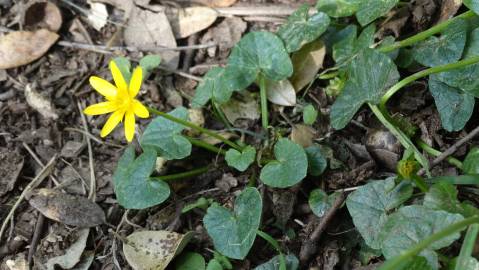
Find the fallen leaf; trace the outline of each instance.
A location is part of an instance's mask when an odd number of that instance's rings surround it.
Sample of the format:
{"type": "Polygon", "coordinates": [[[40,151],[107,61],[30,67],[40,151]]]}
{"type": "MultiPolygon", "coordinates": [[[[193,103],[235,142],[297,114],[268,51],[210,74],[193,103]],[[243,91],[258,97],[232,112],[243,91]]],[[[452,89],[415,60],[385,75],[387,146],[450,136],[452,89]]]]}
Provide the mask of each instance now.
{"type": "Polygon", "coordinates": [[[108,17],[108,12],[105,4],[88,1],[90,8],[87,18],[91,26],[98,31],[100,31],[102,27],[106,25],[108,17]]]}
{"type": "Polygon", "coordinates": [[[178,39],[185,38],[204,29],[205,29],[214,23],[218,16],[218,12],[211,8],[198,6],[196,7],[189,7],[182,9],[171,9],[167,10],[166,14],[171,24],[171,27],[176,38],[178,39]]]}
{"type": "Polygon", "coordinates": [[[176,255],[180,253],[185,246],[193,236],[191,232],[184,235],[168,231],[142,231],[138,232],[135,232],[129,235],[123,245],[123,252],[127,261],[134,270],[148,270],[152,269],[161,270],[166,268],[169,263],[176,255]]]}
{"type": "Polygon", "coordinates": [[[105,3],[120,9],[124,11],[124,14],[123,19],[125,20],[129,18],[134,7],[135,7],[135,2],[134,4],[133,0],[95,0],[95,2],[101,3],[105,3]]]}
{"type": "Polygon", "coordinates": [[[253,95],[254,94],[249,93],[249,94],[242,96],[241,100],[234,98],[230,99],[230,101],[221,106],[222,109],[227,119],[230,123],[234,123],[237,119],[245,119],[256,120],[260,118],[259,106],[258,101],[253,95]]]}
{"type": "Polygon", "coordinates": [[[266,80],[266,85],[267,97],[269,101],[275,104],[283,106],[292,106],[296,105],[296,92],[293,86],[288,79],[284,79],[286,80],[276,81],[266,80]]]}
{"type": "Polygon", "coordinates": [[[326,54],[326,48],[321,40],[319,40],[308,44],[302,47],[299,51],[295,52],[292,56],[293,67],[294,71],[293,75],[290,79],[291,83],[296,91],[297,92],[309,84],[316,76],[319,70],[322,68],[324,59],[326,54]]]}
{"type": "Polygon", "coordinates": [[[31,191],[28,200],[30,205],[42,213],[46,217],[70,226],[85,227],[93,227],[105,223],[105,215],[100,206],[84,197],[66,194],[56,190],[43,188],[31,191]]]}
{"type": "Polygon", "coordinates": [[[238,1],[236,0],[197,0],[194,2],[202,3],[200,4],[206,5],[210,7],[228,7],[236,3],[238,1]]]}
{"type": "MultiPolygon", "coordinates": [[[[212,145],[216,145],[224,142],[218,139],[202,133],[199,138],[202,141],[212,145]]],[[[223,131],[215,131],[217,134],[227,139],[229,139],[235,136],[235,134],[229,132],[223,131]]]]}
{"type": "Polygon", "coordinates": [[[30,63],[44,55],[48,50],[56,41],[60,37],[56,34],[45,29],[41,29],[35,32],[27,31],[18,31],[12,32],[0,37],[0,69],[6,69],[21,66],[30,63]]]}
{"type": "Polygon", "coordinates": [[[62,16],[59,8],[53,3],[48,1],[44,2],[33,2],[32,0],[32,4],[27,7],[25,14],[25,26],[28,30],[29,28],[36,29],[45,28],[53,32],[57,32],[61,28],[62,22],[62,16]]]}
{"type": "Polygon", "coordinates": [[[53,105],[50,100],[47,99],[35,90],[32,88],[31,84],[27,84],[24,91],[26,100],[29,105],[43,116],[43,117],[55,120],[59,117],[53,106],[53,105]]]}
{"type": "Polygon", "coordinates": [[[8,268],[10,270],[27,270],[29,269],[28,262],[25,258],[25,256],[23,253],[19,253],[12,261],[12,259],[6,260],[5,264],[8,268]]]}
{"type": "Polygon", "coordinates": [[[0,197],[1,197],[11,191],[14,187],[17,179],[23,167],[24,161],[24,157],[16,151],[11,150],[2,147],[0,150],[0,197]]]}
{"type": "Polygon", "coordinates": [[[77,236],[77,240],[73,243],[65,250],[63,255],[51,258],[47,261],[45,265],[47,268],[47,270],[54,270],[56,265],[60,266],[63,269],[70,269],[76,265],[80,260],[82,254],[86,246],[86,242],[88,238],[89,233],[89,229],[83,229],[76,232],[77,236]]]}
{"type": "MultiPolygon", "coordinates": [[[[167,17],[163,11],[154,12],[135,7],[132,11],[128,24],[124,32],[125,45],[140,48],[138,49],[148,51],[160,47],[168,47],[173,48],[177,47],[176,40],[167,17]]],[[[176,69],[178,66],[180,52],[168,50],[159,53],[165,65],[172,69],[176,69]]]]}
{"type": "Polygon", "coordinates": [[[447,20],[454,16],[462,5],[463,1],[461,0],[443,0],[441,4],[440,15],[437,23],[439,23],[447,20]]]}
{"type": "Polygon", "coordinates": [[[313,144],[313,140],[315,136],[315,130],[311,127],[306,125],[298,124],[293,127],[290,137],[291,140],[296,143],[304,147],[308,147],[312,145],[313,144]]]}

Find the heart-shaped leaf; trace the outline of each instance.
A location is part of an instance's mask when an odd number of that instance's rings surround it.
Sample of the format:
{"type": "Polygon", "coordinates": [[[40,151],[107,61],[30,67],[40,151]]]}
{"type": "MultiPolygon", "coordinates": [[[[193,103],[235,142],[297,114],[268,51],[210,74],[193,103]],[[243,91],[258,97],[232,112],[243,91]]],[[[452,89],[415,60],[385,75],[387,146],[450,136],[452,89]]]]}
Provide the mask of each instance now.
{"type": "Polygon", "coordinates": [[[442,126],[448,131],[457,131],[462,130],[472,115],[475,103],[475,99],[472,95],[457,88],[448,85],[438,80],[436,75],[430,75],[428,84],[430,92],[433,97],[441,119],[442,126]]]}
{"type": "MultiPolygon", "coordinates": [[[[450,225],[463,220],[462,216],[458,214],[452,214],[445,211],[433,210],[423,206],[417,205],[413,205],[403,207],[389,217],[382,229],[380,237],[382,243],[381,248],[383,254],[387,259],[395,257],[431,235],[444,229],[450,225]]],[[[438,269],[437,254],[433,251],[448,246],[460,237],[460,233],[456,232],[440,239],[434,242],[419,254],[426,257],[430,266],[434,269],[438,269]]]]}
{"type": "Polygon", "coordinates": [[[147,78],[150,75],[152,71],[160,65],[161,61],[161,56],[159,55],[149,55],[142,57],[139,63],[139,64],[141,67],[143,72],[142,74],[143,80],[147,78]]]}
{"type": "Polygon", "coordinates": [[[357,11],[364,0],[322,0],[317,2],[316,8],[320,11],[322,11],[332,17],[338,18],[339,17],[345,17],[353,15],[357,11]]]}
{"type": "Polygon", "coordinates": [[[185,252],[178,256],[179,257],[175,259],[175,269],[178,270],[205,270],[206,266],[205,265],[205,260],[201,254],[194,252],[185,252]]]}
{"type": "Polygon", "coordinates": [[[314,107],[313,105],[309,104],[305,106],[303,110],[303,122],[308,125],[312,125],[316,120],[318,116],[318,112],[314,107]]]}
{"type": "Polygon", "coordinates": [[[380,231],[388,219],[387,212],[399,206],[408,199],[409,199],[413,192],[413,186],[405,182],[396,186],[393,178],[389,178],[384,180],[373,181],[359,188],[348,196],[346,202],[348,210],[353,220],[354,225],[358,230],[368,246],[374,249],[380,249],[382,241],[379,238],[380,231]]]}
{"type": "MultiPolygon", "coordinates": [[[[150,122],[141,138],[140,143],[143,149],[153,149],[157,151],[159,155],[168,160],[175,159],[181,159],[190,155],[192,146],[188,140],[180,134],[185,127],[162,117],[158,117],[150,122]]],[[[179,107],[167,114],[171,115],[184,120],[188,120],[188,110],[183,107],[179,107]]]]}
{"type": "Polygon", "coordinates": [[[293,67],[290,59],[281,39],[277,36],[269,32],[250,32],[243,37],[240,41],[233,49],[229,57],[228,62],[224,76],[225,81],[229,83],[229,89],[244,89],[255,81],[259,72],[269,80],[278,81],[290,77],[293,72],[293,67]]]}
{"type": "Polygon", "coordinates": [[[357,36],[357,29],[356,25],[350,25],[334,34],[331,41],[333,43],[332,50],[332,54],[333,58],[336,62],[336,66],[342,66],[350,61],[354,57],[364,49],[368,48],[373,45],[374,41],[374,36],[376,28],[374,24],[367,27],[357,36]]]}
{"type": "Polygon", "coordinates": [[[463,171],[467,174],[479,174],[479,148],[475,147],[470,150],[465,159],[463,163],[463,171]]]}
{"type": "MultiPolygon", "coordinates": [[[[254,268],[254,270],[275,270],[280,269],[280,255],[277,255],[270,260],[254,268]]],[[[289,255],[285,255],[286,266],[286,270],[297,270],[299,267],[299,261],[296,257],[296,256],[292,254],[287,254],[289,255]]]]}
{"type": "Polygon", "coordinates": [[[318,176],[322,174],[326,169],[328,164],[326,157],[323,154],[320,147],[317,145],[312,145],[304,149],[306,153],[308,160],[308,173],[313,176],[318,176]]]}
{"type": "Polygon", "coordinates": [[[126,150],[118,162],[118,165],[113,176],[116,196],[119,204],[128,209],[142,209],[156,205],[161,203],[169,197],[170,191],[168,184],[160,180],[151,180],[150,176],[154,169],[157,156],[155,151],[151,149],[146,149],[135,161],[135,154],[134,147],[130,146],[126,150]]]}
{"type": "Polygon", "coordinates": [[[308,165],[307,157],[304,149],[299,145],[287,139],[283,138],[278,140],[274,147],[274,153],[277,160],[269,162],[261,171],[260,178],[267,186],[283,188],[292,186],[300,182],[306,176],[308,165]]]}
{"type": "Polygon", "coordinates": [[[234,211],[232,212],[226,208],[215,204],[209,207],[203,221],[205,227],[209,235],[212,239],[216,250],[228,257],[235,259],[244,259],[253,245],[260,222],[262,209],[262,198],[256,188],[248,187],[242,191],[235,201],[234,211]]]}
{"type": "Polygon", "coordinates": [[[357,57],[353,59],[348,69],[349,78],[342,92],[338,97],[332,107],[330,116],[332,128],[341,129],[345,127],[364,103],[369,102],[377,104],[382,96],[388,88],[398,81],[399,74],[395,65],[389,57],[384,54],[371,49],[364,49],[357,57]]]}
{"type": "Polygon", "coordinates": [[[309,11],[309,5],[304,4],[288,17],[288,21],[280,27],[277,33],[283,40],[287,51],[292,52],[299,50],[304,45],[315,40],[326,31],[330,23],[330,19],[328,15],[322,12],[318,12],[310,17],[308,13],[309,11]]]}
{"type": "Polygon", "coordinates": [[[227,83],[224,79],[223,74],[224,76],[225,68],[215,67],[210,70],[207,73],[204,77],[202,82],[197,86],[194,97],[191,104],[195,107],[199,107],[204,106],[210,99],[219,104],[227,103],[233,92],[233,90],[229,88],[227,83]]]}
{"type": "Polygon", "coordinates": [[[225,159],[228,165],[240,171],[244,171],[248,168],[250,164],[254,162],[256,155],[256,149],[251,146],[248,146],[241,152],[231,148],[226,152],[225,159]]]}
{"type": "Polygon", "coordinates": [[[432,36],[416,45],[413,50],[414,59],[422,65],[430,67],[452,63],[458,61],[461,57],[466,43],[467,31],[468,26],[466,21],[462,19],[454,20],[443,32],[440,37],[432,36]]]}
{"type": "Polygon", "coordinates": [[[465,217],[469,217],[474,215],[479,214],[479,210],[472,205],[465,202],[460,203],[457,198],[458,192],[456,188],[452,183],[444,182],[438,182],[430,187],[424,198],[423,205],[431,209],[438,210],[442,210],[446,211],[450,213],[456,213],[460,214],[465,217]]]}
{"type": "Polygon", "coordinates": [[[356,17],[359,23],[363,26],[367,25],[376,19],[384,15],[396,5],[400,0],[364,0],[360,5],[358,10],[356,13],[356,17]]]}
{"type": "Polygon", "coordinates": [[[173,257],[180,253],[193,236],[193,233],[180,234],[168,231],[138,231],[129,235],[123,245],[123,252],[127,261],[134,270],[148,270],[153,269],[162,270],[166,268],[173,257]]]}

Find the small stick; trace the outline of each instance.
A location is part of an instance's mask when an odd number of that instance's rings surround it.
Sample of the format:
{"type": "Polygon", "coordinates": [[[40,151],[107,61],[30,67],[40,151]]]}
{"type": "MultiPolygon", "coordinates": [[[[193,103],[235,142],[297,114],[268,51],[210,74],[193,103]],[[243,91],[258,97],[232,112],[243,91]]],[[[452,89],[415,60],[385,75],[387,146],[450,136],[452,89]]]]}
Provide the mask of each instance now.
{"type": "Polygon", "coordinates": [[[66,41],[62,40],[56,43],[64,47],[68,47],[78,49],[90,50],[99,52],[107,54],[111,54],[115,51],[121,51],[138,52],[147,51],[155,53],[169,51],[186,51],[216,47],[218,44],[211,42],[203,44],[197,44],[185,46],[169,47],[159,46],[151,47],[147,47],[140,49],[136,47],[128,46],[116,46],[96,45],[66,41]]]}
{"type": "Polygon", "coordinates": [[[340,193],[329,210],[325,214],[321,219],[318,225],[310,235],[309,239],[305,241],[301,247],[300,254],[300,258],[301,264],[305,265],[309,260],[312,255],[316,252],[317,248],[317,243],[319,239],[331,220],[345,200],[346,198],[344,193],[340,193]]]}
{"type": "MultiPolygon", "coordinates": [[[[88,198],[92,200],[93,201],[95,201],[96,195],[96,180],[93,161],[93,154],[92,147],[90,139],[90,137],[86,136],[84,136],[84,140],[85,139],[87,143],[89,160],[90,172],[90,188],[88,198]]],[[[78,101],[77,104],[81,118],[83,125],[84,131],[85,133],[89,133],[88,128],[87,121],[80,103],[78,101]]]]}
{"type": "MultiPolygon", "coordinates": [[[[431,168],[436,165],[438,164],[451,155],[456,151],[457,151],[460,146],[472,139],[477,135],[479,134],[479,126],[474,129],[471,132],[461,139],[457,141],[457,142],[447,149],[440,155],[433,160],[430,165],[431,168]]],[[[418,175],[423,175],[425,171],[423,170],[425,169],[421,169],[418,173],[418,175]]]]}
{"type": "MultiPolygon", "coordinates": [[[[43,168],[45,167],[44,163],[43,163],[31,148],[24,142],[22,142],[22,144],[24,147],[34,159],[38,164],[39,165],[43,168]]],[[[56,186],[60,185],[60,184],[56,178],[52,175],[50,175],[50,177],[55,184],[56,186]]]]}
{"type": "Polygon", "coordinates": [[[4,232],[7,225],[9,221],[13,216],[15,211],[18,207],[28,192],[37,186],[50,174],[54,167],[53,165],[55,164],[58,155],[54,155],[50,160],[48,163],[41,171],[25,188],[11,209],[7,216],[4,220],[0,229],[0,240],[2,237],[4,232]]]}

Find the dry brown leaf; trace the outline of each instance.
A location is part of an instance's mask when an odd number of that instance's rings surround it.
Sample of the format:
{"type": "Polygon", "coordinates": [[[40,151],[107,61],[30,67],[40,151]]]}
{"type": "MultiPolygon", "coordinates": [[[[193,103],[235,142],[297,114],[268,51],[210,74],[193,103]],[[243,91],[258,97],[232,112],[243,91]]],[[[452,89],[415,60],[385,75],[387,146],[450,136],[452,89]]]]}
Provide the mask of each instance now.
{"type": "Polygon", "coordinates": [[[35,29],[46,28],[53,32],[57,32],[61,28],[62,22],[62,16],[59,8],[54,4],[50,2],[33,2],[26,8],[25,15],[25,21],[24,21],[26,29],[35,29]]]}
{"type": "Polygon", "coordinates": [[[57,265],[64,269],[70,269],[75,266],[79,261],[80,263],[81,256],[85,248],[89,233],[89,229],[83,229],[78,231],[77,232],[77,240],[73,243],[66,249],[64,254],[59,256],[50,258],[45,265],[47,270],[55,270],[57,265]]]}
{"type": "MultiPolygon", "coordinates": [[[[222,143],[224,143],[218,139],[202,133],[199,138],[202,141],[212,145],[216,145],[222,143]]],[[[233,138],[236,135],[234,134],[229,132],[223,131],[216,131],[216,133],[224,138],[229,139],[233,138]]]]}
{"type": "Polygon", "coordinates": [[[26,100],[29,105],[43,116],[43,117],[55,120],[59,117],[53,106],[53,105],[50,100],[46,99],[46,98],[36,91],[35,91],[31,85],[32,84],[27,84],[24,92],[26,100]]]}
{"type": "Polygon", "coordinates": [[[192,236],[192,233],[188,233],[184,235],[168,231],[142,231],[138,232],[135,232],[129,235],[123,245],[123,252],[127,261],[134,270],[148,270],[152,269],[161,270],[165,269],[174,256],[180,253],[192,236]]]}
{"type": "Polygon", "coordinates": [[[320,69],[322,68],[324,59],[326,54],[326,48],[321,40],[316,41],[306,45],[292,55],[292,59],[294,71],[293,76],[289,79],[297,92],[306,86],[313,80],[320,69]]]}
{"type": "Polygon", "coordinates": [[[66,194],[56,190],[43,188],[32,191],[29,195],[28,202],[45,216],[49,218],[67,225],[82,227],[93,227],[105,223],[105,215],[102,209],[95,203],[84,197],[66,194]]]}
{"type": "Polygon", "coordinates": [[[286,80],[276,81],[271,81],[267,80],[266,85],[267,97],[269,101],[275,104],[283,106],[296,106],[296,92],[293,86],[287,78],[286,80]]]}
{"type": "Polygon", "coordinates": [[[7,148],[1,147],[0,150],[0,198],[6,194],[11,191],[14,187],[18,177],[19,176],[24,164],[24,160],[23,156],[18,153],[17,151],[11,150],[7,148]]]}
{"type": "Polygon", "coordinates": [[[306,125],[298,124],[294,126],[290,135],[291,140],[296,143],[304,147],[308,147],[312,145],[313,144],[313,140],[315,137],[316,132],[315,131],[312,127],[306,125]]]}
{"type": "Polygon", "coordinates": [[[241,100],[233,98],[229,101],[221,106],[224,114],[228,121],[233,124],[238,119],[243,119],[256,120],[260,118],[260,113],[258,100],[250,93],[241,96],[241,100]]]}
{"type": "MultiPolygon", "coordinates": [[[[124,32],[125,45],[140,48],[138,49],[148,51],[160,47],[170,47],[174,48],[177,47],[176,40],[174,36],[169,22],[164,12],[154,12],[135,7],[132,12],[127,26],[124,32]]],[[[179,51],[168,51],[160,52],[162,59],[162,63],[172,69],[177,69],[179,62],[179,51]]]]}
{"type": "Polygon", "coordinates": [[[198,6],[196,7],[189,7],[182,9],[169,9],[166,14],[171,24],[174,34],[177,39],[185,38],[193,34],[205,29],[215,22],[218,16],[218,12],[211,8],[198,6]]]}
{"type": "Polygon", "coordinates": [[[21,66],[29,63],[43,56],[59,37],[56,33],[51,32],[45,29],[41,29],[35,32],[25,31],[15,31],[0,37],[0,69],[6,69],[21,66]]]}
{"type": "Polygon", "coordinates": [[[447,20],[454,16],[462,5],[463,1],[461,0],[443,0],[441,4],[441,9],[439,18],[437,23],[439,23],[447,20]]]}
{"type": "Polygon", "coordinates": [[[238,1],[236,0],[196,0],[196,2],[206,5],[210,7],[228,7],[236,3],[238,1]]]}

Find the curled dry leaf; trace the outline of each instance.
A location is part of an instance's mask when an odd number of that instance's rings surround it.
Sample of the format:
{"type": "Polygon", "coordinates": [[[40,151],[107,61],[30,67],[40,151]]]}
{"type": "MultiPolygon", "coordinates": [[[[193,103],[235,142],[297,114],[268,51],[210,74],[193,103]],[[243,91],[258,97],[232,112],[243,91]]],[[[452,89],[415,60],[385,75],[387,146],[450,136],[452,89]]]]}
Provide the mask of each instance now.
{"type": "Polygon", "coordinates": [[[171,24],[175,37],[179,39],[187,37],[204,29],[205,29],[215,22],[218,16],[218,12],[211,8],[198,6],[196,7],[189,7],[182,9],[172,9],[168,10],[166,14],[171,24]]]}
{"type": "Polygon", "coordinates": [[[292,141],[304,147],[308,147],[312,145],[313,143],[313,139],[315,138],[316,132],[312,127],[306,125],[298,124],[293,127],[290,137],[292,141]]]}
{"type": "Polygon", "coordinates": [[[293,86],[288,79],[278,81],[274,81],[266,80],[267,97],[269,101],[275,104],[283,106],[296,106],[296,92],[293,86]]]}
{"type": "Polygon", "coordinates": [[[260,118],[260,113],[258,100],[253,94],[249,93],[242,96],[241,95],[241,99],[232,98],[230,101],[222,105],[221,107],[227,119],[230,123],[234,124],[237,119],[243,119],[256,120],[260,118]]]}
{"type": "Polygon", "coordinates": [[[64,254],[60,256],[50,258],[45,264],[47,270],[54,270],[57,265],[64,269],[71,269],[79,263],[83,252],[85,248],[89,233],[90,229],[83,229],[76,232],[77,239],[66,249],[64,254]]]}
{"type": "Polygon", "coordinates": [[[183,234],[167,231],[142,231],[138,232],[134,232],[128,236],[123,244],[123,252],[127,261],[134,270],[148,270],[152,269],[161,270],[165,269],[169,263],[176,255],[180,253],[192,237],[192,233],[183,234]]]}
{"type": "Polygon", "coordinates": [[[35,91],[31,85],[32,84],[27,84],[25,88],[25,96],[26,100],[29,105],[43,116],[43,117],[55,120],[59,117],[53,106],[53,105],[50,100],[46,99],[46,98],[36,91],[35,91]]]}
{"type": "Polygon", "coordinates": [[[29,195],[28,202],[45,216],[49,218],[67,225],[82,227],[93,227],[105,223],[105,215],[100,206],[84,197],[66,194],[56,190],[43,188],[32,191],[29,195]]]}
{"type": "Polygon", "coordinates": [[[292,55],[292,59],[294,72],[290,80],[296,91],[297,92],[309,84],[316,76],[319,70],[322,68],[324,59],[326,54],[326,48],[321,40],[319,40],[308,44],[292,55]]]}
{"type": "Polygon", "coordinates": [[[62,16],[59,8],[54,4],[50,2],[46,1],[32,1],[30,5],[26,8],[25,15],[24,24],[27,29],[36,29],[45,28],[53,32],[57,32],[61,28],[62,22],[62,16]]]}
{"type": "Polygon", "coordinates": [[[15,31],[0,37],[0,69],[6,69],[21,66],[29,63],[43,56],[59,37],[56,33],[51,32],[45,29],[41,29],[35,32],[25,31],[15,31]]]}

